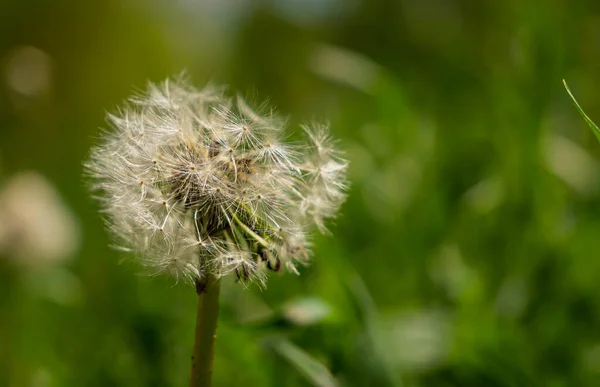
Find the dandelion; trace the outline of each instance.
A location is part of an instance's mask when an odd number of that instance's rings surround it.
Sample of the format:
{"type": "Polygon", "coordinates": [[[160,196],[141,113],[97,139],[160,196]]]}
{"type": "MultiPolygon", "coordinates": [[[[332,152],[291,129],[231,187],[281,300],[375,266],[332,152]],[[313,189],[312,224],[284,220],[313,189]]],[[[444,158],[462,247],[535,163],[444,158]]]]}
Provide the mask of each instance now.
{"type": "Polygon", "coordinates": [[[32,268],[46,264],[55,265],[65,261],[76,252],[79,244],[79,233],[78,222],[71,210],[64,202],[52,183],[39,173],[32,171],[27,171],[16,175],[7,180],[0,188],[0,257],[11,258],[13,262],[32,268]]]}
{"type": "MultiPolygon", "coordinates": [[[[267,272],[284,270],[297,273],[297,265],[308,262],[311,232],[315,228],[327,233],[326,220],[334,217],[345,197],[347,163],[338,150],[325,125],[303,126],[307,139],[305,143],[286,142],[286,121],[268,109],[254,110],[241,98],[229,98],[220,87],[207,87],[199,91],[180,79],[166,81],[159,86],[151,85],[145,93],[130,99],[129,103],[116,114],[108,116],[114,130],[105,133],[102,143],[94,149],[86,167],[106,217],[109,230],[115,235],[122,249],[133,252],[153,274],[168,273],[176,279],[195,283],[200,299],[194,365],[213,360],[198,347],[198,341],[209,341],[215,330],[219,278],[232,273],[242,283],[255,281],[264,285],[267,272]]],[[[199,380],[205,376],[192,375],[199,380]]]]}

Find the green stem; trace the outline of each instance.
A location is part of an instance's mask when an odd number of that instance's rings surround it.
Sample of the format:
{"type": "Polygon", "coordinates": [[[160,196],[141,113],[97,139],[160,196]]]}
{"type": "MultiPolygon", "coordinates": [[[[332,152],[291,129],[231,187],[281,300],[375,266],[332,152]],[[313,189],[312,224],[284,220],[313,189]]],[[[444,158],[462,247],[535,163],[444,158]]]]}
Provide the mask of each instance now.
{"type": "Polygon", "coordinates": [[[211,382],[218,315],[218,302],[220,283],[220,279],[209,273],[205,279],[206,287],[197,286],[198,297],[197,318],[195,336],[195,342],[192,360],[190,387],[209,387],[211,382]]]}
{"type": "Polygon", "coordinates": [[[233,217],[236,222],[243,230],[245,232],[263,246],[263,247],[268,248],[269,244],[266,240],[256,233],[245,224],[235,215],[233,215],[233,217]]]}

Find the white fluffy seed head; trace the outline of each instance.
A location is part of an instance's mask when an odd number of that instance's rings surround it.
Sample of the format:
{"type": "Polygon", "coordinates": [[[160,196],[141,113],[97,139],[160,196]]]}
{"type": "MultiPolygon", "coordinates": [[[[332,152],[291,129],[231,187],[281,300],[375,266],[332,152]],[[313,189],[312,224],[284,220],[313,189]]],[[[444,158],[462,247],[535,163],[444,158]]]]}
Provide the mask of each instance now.
{"type": "Polygon", "coordinates": [[[181,80],[166,80],[159,86],[151,84],[145,93],[134,97],[117,114],[107,116],[114,130],[105,133],[101,144],[94,148],[86,167],[107,219],[108,227],[126,250],[135,252],[154,273],[168,273],[179,279],[199,281],[208,273],[221,276],[233,273],[241,281],[257,280],[264,283],[266,270],[278,271],[282,268],[296,273],[296,265],[308,261],[310,232],[315,226],[324,233],[327,219],[334,217],[345,196],[347,163],[337,150],[326,125],[303,126],[309,141],[305,144],[285,142],[285,121],[272,113],[262,114],[254,110],[241,98],[228,98],[220,88],[211,87],[196,90],[181,80]]]}

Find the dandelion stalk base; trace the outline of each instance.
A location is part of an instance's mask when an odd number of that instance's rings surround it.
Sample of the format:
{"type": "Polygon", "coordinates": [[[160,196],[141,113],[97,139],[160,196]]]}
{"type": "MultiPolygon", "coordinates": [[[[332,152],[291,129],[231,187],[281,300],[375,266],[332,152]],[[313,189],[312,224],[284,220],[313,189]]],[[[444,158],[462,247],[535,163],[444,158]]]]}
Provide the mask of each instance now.
{"type": "Polygon", "coordinates": [[[192,367],[191,372],[190,387],[209,387],[211,382],[218,315],[218,302],[220,286],[220,279],[209,273],[203,284],[197,284],[198,302],[194,349],[192,357],[192,367]]]}

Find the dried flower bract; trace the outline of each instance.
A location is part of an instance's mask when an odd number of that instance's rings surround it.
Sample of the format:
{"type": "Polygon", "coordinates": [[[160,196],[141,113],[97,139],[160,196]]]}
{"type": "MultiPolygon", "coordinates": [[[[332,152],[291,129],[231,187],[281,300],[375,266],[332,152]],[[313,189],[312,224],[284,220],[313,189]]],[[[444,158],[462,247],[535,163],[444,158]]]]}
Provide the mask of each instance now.
{"type": "Polygon", "coordinates": [[[307,139],[306,144],[285,142],[285,121],[271,112],[254,111],[242,98],[228,98],[221,89],[212,87],[196,90],[180,79],[166,81],[159,86],[151,85],[144,94],[135,97],[117,114],[108,116],[114,130],[106,133],[100,145],[95,148],[86,167],[107,217],[109,228],[120,239],[120,247],[138,254],[145,265],[157,273],[167,272],[178,278],[194,281],[201,279],[209,272],[217,276],[233,273],[242,281],[253,280],[264,281],[266,270],[278,271],[282,268],[295,272],[296,263],[307,261],[309,244],[308,237],[314,227],[326,232],[325,220],[334,216],[345,197],[347,163],[340,155],[325,125],[303,126],[307,139]]]}

